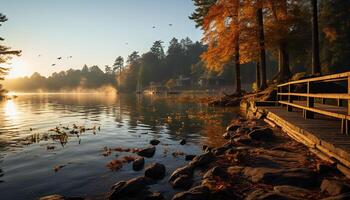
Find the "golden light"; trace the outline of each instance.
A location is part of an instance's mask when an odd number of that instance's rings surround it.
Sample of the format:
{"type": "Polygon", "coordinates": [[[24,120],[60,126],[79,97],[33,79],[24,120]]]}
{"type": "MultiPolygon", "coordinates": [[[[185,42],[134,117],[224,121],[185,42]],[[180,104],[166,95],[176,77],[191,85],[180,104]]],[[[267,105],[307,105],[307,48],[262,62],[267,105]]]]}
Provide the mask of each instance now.
{"type": "Polygon", "coordinates": [[[20,58],[14,58],[8,62],[11,63],[6,66],[3,67],[9,67],[10,69],[9,74],[5,77],[8,78],[15,78],[27,75],[28,73],[27,68],[28,70],[28,67],[24,60],[20,58]]]}
{"type": "Polygon", "coordinates": [[[7,100],[5,103],[4,108],[4,112],[6,117],[12,118],[16,116],[17,116],[17,108],[15,102],[12,100],[7,100]]]}

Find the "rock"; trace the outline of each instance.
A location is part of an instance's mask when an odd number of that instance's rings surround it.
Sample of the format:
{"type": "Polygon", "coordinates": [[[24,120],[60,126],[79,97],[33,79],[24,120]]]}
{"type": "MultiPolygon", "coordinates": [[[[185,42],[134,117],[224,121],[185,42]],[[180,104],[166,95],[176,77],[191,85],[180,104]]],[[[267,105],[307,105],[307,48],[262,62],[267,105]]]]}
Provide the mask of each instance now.
{"type": "Polygon", "coordinates": [[[180,141],[180,145],[185,145],[186,144],[186,140],[184,139],[183,139],[180,141]]]}
{"type": "Polygon", "coordinates": [[[286,170],[270,168],[259,168],[246,167],[243,171],[244,176],[250,179],[253,183],[259,183],[257,182],[273,185],[289,185],[301,187],[306,188],[311,187],[317,184],[318,180],[315,173],[309,169],[303,168],[286,169],[286,170]]]}
{"type": "Polygon", "coordinates": [[[192,177],[188,175],[181,175],[173,181],[172,180],[171,185],[174,187],[172,188],[179,189],[188,189],[192,186],[193,182],[192,177]]]}
{"type": "Polygon", "coordinates": [[[208,145],[203,145],[202,148],[204,152],[207,152],[212,150],[212,147],[206,146],[208,145]]]}
{"type": "Polygon", "coordinates": [[[186,165],[186,166],[176,169],[171,175],[169,179],[169,182],[172,182],[179,177],[183,175],[188,175],[186,176],[192,177],[194,172],[194,167],[190,165],[186,165]]]}
{"type": "Polygon", "coordinates": [[[161,142],[159,140],[155,139],[154,139],[150,141],[150,144],[155,146],[159,144],[161,142]]]}
{"type": "Polygon", "coordinates": [[[51,195],[39,198],[39,200],[65,200],[65,197],[60,195],[54,194],[55,195],[51,195]]]}
{"type": "Polygon", "coordinates": [[[341,194],[336,196],[320,199],[323,200],[349,200],[350,198],[350,193],[344,193],[346,194],[341,194]]]}
{"type": "Polygon", "coordinates": [[[152,164],[145,169],[145,176],[153,179],[163,179],[165,175],[166,170],[164,165],[162,164],[156,163],[154,163],[152,164]]]}
{"type": "Polygon", "coordinates": [[[220,167],[216,166],[214,167],[209,170],[204,174],[203,179],[215,179],[215,177],[219,177],[222,181],[223,180],[228,178],[228,175],[226,171],[220,167]]]}
{"type": "Polygon", "coordinates": [[[144,166],[144,164],[145,162],[143,157],[139,157],[141,158],[137,158],[135,161],[134,160],[132,164],[133,170],[138,171],[142,170],[144,166]]]}
{"type": "Polygon", "coordinates": [[[229,139],[231,138],[231,134],[230,131],[228,131],[223,134],[223,138],[228,140],[229,139]]]}
{"type": "Polygon", "coordinates": [[[236,175],[241,173],[244,168],[245,167],[239,166],[230,166],[232,167],[228,167],[227,172],[228,174],[232,175],[236,175]]]}
{"type": "Polygon", "coordinates": [[[128,181],[121,181],[115,184],[112,188],[113,191],[109,197],[110,200],[119,200],[126,197],[132,196],[143,195],[149,193],[148,190],[149,186],[147,186],[155,183],[152,179],[145,177],[138,177],[136,178],[131,179],[128,181]]]}
{"type": "Polygon", "coordinates": [[[282,186],[276,186],[273,188],[275,192],[276,192],[289,195],[290,196],[298,198],[309,199],[312,194],[312,191],[302,188],[288,185],[284,185],[282,186]]]}
{"type": "Polygon", "coordinates": [[[216,148],[215,148],[211,151],[213,152],[215,156],[219,156],[225,153],[229,148],[228,148],[224,146],[216,148]]]}
{"type": "Polygon", "coordinates": [[[171,199],[173,200],[209,200],[211,196],[211,193],[207,186],[196,186],[198,187],[194,187],[187,191],[178,193],[171,199]]]}
{"type": "Polygon", "coordinates": [[[154,192],[156,193],[152,193],[148,195],[143,199],[145,200],[163,200],[164,198],[162,194],[158,192],[154,192]]]}
{"type": "Polygon", "coordinates": [[[249,194],[245,199],[246,200],[300,200],[302,199],[295,198],[291,196],[284,194],[276,192],[266,191],[265,191],[261,189],[257,189],[249,194]]]}
{"type": "Polygon", "coordinates": [[[192,160],[197,156],[195,155],[186,155],[185,158],[186,161],[191,161],[192,160]]]}
{"type": "Polygon", "coordinates": [[[274,135],[273,134],[273,130],[269,128],[265,128],[263,129],[259,129],[251,131],[248,135],[249,138],[253,140],[268,140],[272,139],[274,135]]]}
{"type": "Polygon", "coordinates": [[[243,145],[248,145],[252,143],[252,140],[246,136],[240,136],[234,139],[234,141],[238,143],[245,144],[243,145]]]}
{"type": "Polygon", "coordinates": [[[143,149],[142,150],[138,152],[138,155],[145,157],[153,157],[155,153],[156,148],[154,147],[151,147],[143,149]]]}
{"type": "Polygon", "coordinates": [[[205,166],[209,164],[215,160],[215,156],[210,152],[211,151],[207,152],[201,155],[196,156],[189,164],[192,166],[196,167],[200,167],[205,166]]]}
{"type": "Polygon", "coordinates": [[[343,193],[350,192],[350,186],[342,181],[326,179],[325,178],[322,182],[321,187],[320,187],[322,192],[326,192],[330,195],[333,196],[335,196],[339,195],[343,193]]]}
{"type": "Polygon", "coordinates": [[[232,131],[236,131],[237,129],[241,127],[241,125],[233,124],[229,125],[226,129],[226,131],[229,131],[227,132],[232,131]]]}

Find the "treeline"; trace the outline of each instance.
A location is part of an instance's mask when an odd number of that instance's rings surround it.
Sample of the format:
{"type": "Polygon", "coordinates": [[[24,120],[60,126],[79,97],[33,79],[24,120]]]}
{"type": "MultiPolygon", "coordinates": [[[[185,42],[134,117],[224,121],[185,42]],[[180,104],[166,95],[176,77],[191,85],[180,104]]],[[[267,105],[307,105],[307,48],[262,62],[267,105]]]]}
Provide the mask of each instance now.
{"type": "Polygon", "coordinates": [[[11,91],[30,92],[55,92],[62,91],[60,92],[69,91],[81,91],[91,89],[96,89],[106,85],[115,86],[115,72],[111,71],[105,72],[101,70],[98,66],[94,66],[88,67],[85,64],[81,70],[70,69],[66,71],[55,73],[48,77],[43,76],[36,72],[32,76],[28,77],[24,77],[12,79],[8,79],[4,81],[4,85],[7,89],[11,91]]]}

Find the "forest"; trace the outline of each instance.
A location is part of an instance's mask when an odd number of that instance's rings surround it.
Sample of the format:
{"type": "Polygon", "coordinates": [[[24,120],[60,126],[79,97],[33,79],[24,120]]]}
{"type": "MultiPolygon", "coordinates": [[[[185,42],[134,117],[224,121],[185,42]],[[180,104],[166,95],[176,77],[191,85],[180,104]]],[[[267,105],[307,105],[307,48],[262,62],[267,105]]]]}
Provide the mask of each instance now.
{"type": "MultiPolygon", "coordinates": [[[[190,38],[179,39],[173,38],[165,51],[163,41],[156,40],[148,52],[142,53],[134,51],[126,59],[118,55],[113,65],[109,66],[85,66],[80,70],[73,69],[55,73],[47,78],[35,72],[32,76],[8,80],[3,82],[7,89],[18,91],[51,91],[72,90],[78,88],[98,88],[105,85],[113,86],[121,92],[133,92],[141,88],[146,88],[152,83],[158,83],[167,87],[173,86],[176,79],[181,76],[190,78],[192,83],[198,83],[199,78],[218,77],[223,80],[223,85],[236,85],[239,91],[241,83],[254,84],[255,89],[263,89],[272,80],[285,81],[298,72],[314,72],[314,74],[327,74],[346,71],[350,63],[349,55],[350,51],[350,18],[348,14],[350,10],[350,2],[341,0],[322,0],[318,2],[313,0],[291,0],[243,1],[235,0],[231,1],[221,0],[193,0],[196,10],[188,17],[195,22],[197,27],[203,30],[203,40],[194,42],[190,38]]],[[[0,72],[3,77],[8,69],[2,68],[0,72]]],[[[2,58],[0,62],[4,62],[7,58],[2,58]]]]}

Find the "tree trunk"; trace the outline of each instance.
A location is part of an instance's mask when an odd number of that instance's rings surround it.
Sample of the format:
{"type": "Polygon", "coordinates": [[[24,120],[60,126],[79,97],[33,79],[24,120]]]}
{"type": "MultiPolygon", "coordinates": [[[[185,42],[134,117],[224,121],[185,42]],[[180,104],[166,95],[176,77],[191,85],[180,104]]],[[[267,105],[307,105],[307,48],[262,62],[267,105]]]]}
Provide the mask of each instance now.
{"type": "Polygon", "coordinates": [[[280,81],[284,81],[290,78],[291,74],[290,68],[289,65],[289,54],[287,45],[286,41],[282,40],[279,43],[278,49],[279,57],[279,63],[278,65],[279,67],[277,80],[280,81]]]}
{"type": "Polygon", "coordinates": [[[312,74],[316,75],[321,73],[320,63],[319,52],[319,40],[318,21],[318,13],[317,0],[311,0],[312,10],[312,74]]]}
{"type": "Polygon", "coordinates": [[[259,36],[259,40],[260,58],[260,73],[259,73],[261,77],[260,89],[264,90],[267,86],[266,69],[266,62],[265,43],[264,28],[263,15],[262,8],[258,8],[257,13],[258,32],[259,36]]]}
{"type": "Polygon", "coordinates": [[[239,44],[237,40],[235,47],[235,64],[236,78],[235,76],[236,84],[236,94],[241,93],[241,81],[240,64],[240,55],[239,44]]]}
{"type": "Polygon", "coordinates": [[[261,89],[260,88],[260,84],[261,83],[260,76],[261,78],[260,73],[260,65],[259,61],[257,62],[256,63],[256,82],[257,90],[261,89]]]}

